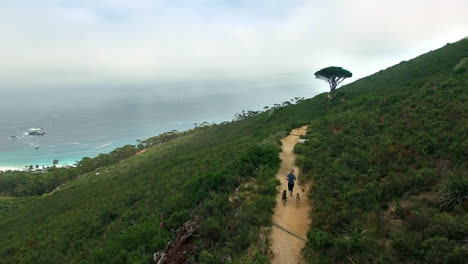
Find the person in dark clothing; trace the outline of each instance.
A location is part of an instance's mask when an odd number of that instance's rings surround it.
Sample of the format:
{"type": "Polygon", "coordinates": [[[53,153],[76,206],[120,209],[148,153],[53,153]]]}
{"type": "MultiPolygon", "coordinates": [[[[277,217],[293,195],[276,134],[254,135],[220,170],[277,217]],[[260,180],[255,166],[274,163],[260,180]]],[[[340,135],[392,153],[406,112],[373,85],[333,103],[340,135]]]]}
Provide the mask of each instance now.
{"type": "Polygon", "coordinates": [[[291,169],[289,173],[286,178],[286,179],[288,182],[288,189],[290,192],[290,196],[292,196],[294,186],[296,178],[296,176],[294,174],[294,169],[291,169]]]}

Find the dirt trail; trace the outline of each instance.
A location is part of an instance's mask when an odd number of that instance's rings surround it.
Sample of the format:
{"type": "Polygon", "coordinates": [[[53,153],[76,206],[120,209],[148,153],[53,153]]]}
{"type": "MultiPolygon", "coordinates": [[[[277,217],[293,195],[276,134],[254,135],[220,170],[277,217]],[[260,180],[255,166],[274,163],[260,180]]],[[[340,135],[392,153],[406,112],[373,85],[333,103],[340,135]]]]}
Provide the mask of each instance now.
{"type": "Polygon", "coordinates": [[[280,169],[276,177],[281,181],[281,187],[276,197],[277,205],[274,212],[273,220],[274,224],[272,229],[271,238],[271,249],[273,253],[271,261],[274,264],[296,264],[305,262],[301,254],[301,250],[305,245],[306,234],[309,228],[310,221],[309,217],[309,213],[311,206],[308,200],[307,195],[308,189],[306,185],[302,186],[296,183],[292,197],[288,195],[288,200],[285,207],[283,206],[282,199],[282,194],[283,190],[287,190],[287,184],[286,177],[290,169],[294,168],[297,179],[301,176],[298,168],[295,164],[295,156],[293,149],[299,138],[299,135],[305,135],[307,131],[307,126],[292,130],[290,134],[282,140],[282,150],[280,157],[282,161],[280,169]],[[296,193],[299,193],[301,201],[299,207],[296,207],[296,193]]]}

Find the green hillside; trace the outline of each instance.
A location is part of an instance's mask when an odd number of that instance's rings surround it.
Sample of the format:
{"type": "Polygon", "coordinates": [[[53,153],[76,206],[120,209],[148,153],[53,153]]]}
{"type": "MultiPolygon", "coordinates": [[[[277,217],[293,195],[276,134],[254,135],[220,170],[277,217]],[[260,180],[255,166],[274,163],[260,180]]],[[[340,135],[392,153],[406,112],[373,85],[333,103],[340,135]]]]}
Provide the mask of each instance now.
{"type": "Polygon", "coordinates": [[[0,194],[8,197],[0,198],[0,263],[147,263],[155,250],[163,249],[172,236],[170,231],[190,219],[199,219],[200,230],[194,241],[196,252],[191,258],[194,263],[268,263],[268,244],[267,233],[274,207],[277,181],[274,177],[279,164],[280,139],[291,129],[304,124],[310,125],[307,143],[296,147],[298,162],[312,186],[310,197],[313,201],[312,224],[304,254],[311,263],[379,263],[463,263],[468,257],[468,200],[467,151],[468,147],[467,98],[467,77],[466,64],[454,69],[468,54],[468,40],[464,39],[354,82],[339,89],[335,101],[330,104],[326,94],[260,113],[253,113],[239,121],[207,126],[171,136],[165,135],[147,142],[161,141],[142,154],[134,156],[138,148],[127,147],[108,155],[82,160],[76,169],[60,169],[44,173],[0,173],[0,194]],[[235,193],[239,187],[239,200],[228,199],[235,193]]]}
{"type": "Polygon", "coordinates": [[[295,150],[301,156],[298,162],[312,183],[310,198],[314,203],[314,211],[311,215],[313,225],[309,233],[305,254],[310,263],[366,263],[370,260],[374,263],[465,263],[468,259],[468,177],[467,173],[468,129],[468,76],[466,60],[468,56],[468,39],[436,50],[408,62],[404,62],[368,77],[357,81],[340,89],[342,102],[337,103],[324,115],[312,122],[307,144],[297,146],[295,150]],[[461,69],[459,63],[465,63],[461,69]]]}

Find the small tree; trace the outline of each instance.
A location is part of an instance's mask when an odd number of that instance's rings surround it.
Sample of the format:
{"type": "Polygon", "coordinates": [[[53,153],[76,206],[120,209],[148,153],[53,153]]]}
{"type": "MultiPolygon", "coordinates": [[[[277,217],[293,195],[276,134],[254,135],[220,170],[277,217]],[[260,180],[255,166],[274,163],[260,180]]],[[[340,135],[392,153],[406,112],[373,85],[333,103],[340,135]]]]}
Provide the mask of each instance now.
{"type": "Polygon", "coordinates": [[[315,73],[315,77],[322,80],[327,81],[330,87],[329,99],[330,98],[331,100],[334,96],[336,87],[344,80],[347,78],[352,77],[352,73],[347,70],[340,67],[336,67],[332,66],[330,67],[324,68],[320,70],[315,73]]]}

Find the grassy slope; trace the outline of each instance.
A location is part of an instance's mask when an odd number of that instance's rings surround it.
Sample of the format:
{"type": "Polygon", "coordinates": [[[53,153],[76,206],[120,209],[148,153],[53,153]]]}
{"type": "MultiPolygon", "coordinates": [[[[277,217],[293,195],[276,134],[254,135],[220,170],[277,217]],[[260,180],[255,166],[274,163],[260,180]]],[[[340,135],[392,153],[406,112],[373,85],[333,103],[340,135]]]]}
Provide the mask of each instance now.
{"type": "MultiPolygon", "coordinates": [[[[163,223],[169,228],[177,227],[194,213],[202,219],[202,235],[196,242],[204,251],[199,261],[215,261],[228,256],[236,260],[255,239],[260,227],[270,225],[271,211],[274,206],[275,183],[273,179],[278,165],[278,138],[291,128],[297,125],[297,120],[309,120],[314,113],[294,110],[305,107],[293,105],[278,110],[270,116],[265,113],[237,122],[197,130],[170,142],[154,147],[142,154],[81,176],[67,184],[58,191],[33,200],[21,207],[2,211],[0,222],[0,263],[134,263],[145,263],[154,250],[163,248],[171,234],[165,229],[159,228],[160,216],[164,216],[163,223]],[[255,190],[247,188],[241,194],[244,202],[235,206],[228,203],[228,196],[240,183],[254,181],[255,190]]],[[[266,260],[265,254],[258,251],[255,258],[266,260]]]]}
{"type": "MultiPolygon", "coordinates": [[[[390,226],[398,221],[380,221],[400,197],[400,209],[405,211],[410,189],[419,184],[420,178],[412,179],[422,167],[432,169],[434,180],[409,194],[417,194],[422,190],[434,192],[442,178],[433,164],[438,160],[450,160],[450,170],[463,175],[463,148],[467,141],[460,141],[466,134],[466,108],[462,104],[466,99],[466,75],[452,75],[452,68],[464,57],[468,56],[467,39],[385,70],[341,88],[336,102],[329,105],[325,93],[296,105],[285,107],[269,115],[265,113],[241,121],[198,130],[175,140],[153,148],[147,152],[114,165],[104,167],[75,179],[59,191],[33,200],[20,207],[1,212],[0,227],[0,263],[145,263],[153,250],[163,248],[171,233],[159,227],[160,215],[164,215],[164,224],[169,227],[176,226],[194,214],[202,218],[201,236],[196,242],[202,251],[195,260],[204,263],[218,263],[229,258],[235,261],[263,263],[266,259],[264,247],[249,247],[256,239],[260,227],[270,225],[275,183],[273,179],[278,160],[271,156],[279,151],[277,141],[286,131],[301,124],[311,123],[313,133],[309,134],[310,143],[297,150],[302,154],[300,163],[314,182],[313,195],[317,210],[314,216],[314,231],[310,233],[306,253],[312,261],[335,262],[360,261],[366,258],[378,258],[383,262],[422,262],[428,253],[422,248],[417,248],[416,253],[398,254],[405,245],[399,244],[398,235],[407,224],[398,225],[399,230],[390,226]],[[241,188],[242,203],[233,205],[228,202],[228,197],[239,183],[255,181],[254,187],[241,188]],[[406,111],[401,110],[416,103],[418,105],[406,111]],[[385,126],[378,125],[383,114],[385,126]],[[408,155],[419,162],[406,161],[408,155]],[[405,120],[404,115],[412,120],[405,120]]],[[[445,212],[440,218],[466,216],[466,211],[457,207],[457,212],[445,212]]],[[[414,244],[422,242],[420,231],[408,233],[414,244]]],[[[460,250],[460,243],[446,236],[453,246],[447,250],[460,250]]],[[[430,218],[438,213],[435,208],[427,208],[431,213],[430,218]]],[[[392,220],[403,220],[392,216],[392,220]]]]}
{"type": "Polygon", "coordinates": [[[308,144],[295,148],[301,154],[300,163],[313,183],[311,197],[314,202],[313,223],[305,253],[311,263],[366,263],[369,259],[376,263],[464,263],[468,257],[466,238],[468,234],[468,180],[466,159],[468,146],[467,138],[468,130],[467,121],[468,82],[467,73],[457,74],[452,70],[463,58],[468,57],[468,40],[464,40],[375,74],[340,89],[340,102],[324,116],[312,122],[308,144]],[[466,199],[464,203],[446,204],[458,193],[466,199]]]}

